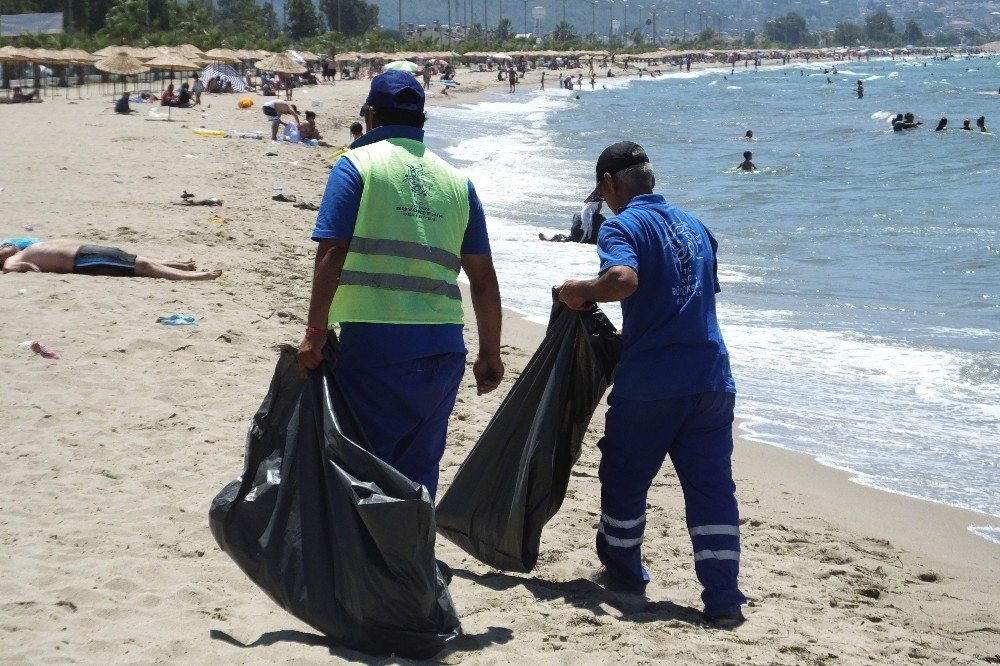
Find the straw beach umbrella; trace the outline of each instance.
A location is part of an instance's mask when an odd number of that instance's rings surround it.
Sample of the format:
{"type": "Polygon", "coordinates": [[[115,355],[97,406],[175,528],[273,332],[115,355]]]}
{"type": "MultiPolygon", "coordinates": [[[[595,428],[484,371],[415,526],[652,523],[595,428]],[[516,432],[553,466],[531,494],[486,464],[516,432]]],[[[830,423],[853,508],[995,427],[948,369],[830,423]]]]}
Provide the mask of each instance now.
{"type": "Polygon", "coordinates": [[[281,74],[300,74],[306,72],[306,67],[294,61],[286,53],[278,53],[258,61],[254,65],[259,70],[273,72],[281,74]]]}
{"type": "Polygon", "coordinates": [[[124,77],[138,74],[148,72],[150,68],[126,52],[122,51],[115,55],[98,61],[94,63],[95,68],[103,72],[120,75],[124,80],[124,77]]]}
{"type": "Polygon", "coordinates": [[[124,76],[148,72],[150,68],[134,57],[125,52],[121,52],[113,56],[105,58],[96,62],[95,67],[99,70],[108,73],[116,74],[124,76]]]}
{"type": "MultiPolygon", "coordinates": [[[[150,68],[161,71],[171,71],[171,81],[173,81],[173,71],[198,71],[202,68],[197,64],[188,59],[180,53],[164,53],[144,63],[150,68]]],[[[168,122],[171,118],[171,107],[168,105],[168,122]]]]}
{"type": "Polygon", "coordinates": [[[202,68],[196,63],[179,53],[161,53],[161,54],[145,63],[149,68],[162,71],[197,71],[202,68]]]}
{"type": "Polygon", "coordinates": [[[216,48],[206,52],[203,56],[216,62],[222,62],[230,64],[237,64],[240,62],[240,58],[236,51],[230,49],[216,48]]]}

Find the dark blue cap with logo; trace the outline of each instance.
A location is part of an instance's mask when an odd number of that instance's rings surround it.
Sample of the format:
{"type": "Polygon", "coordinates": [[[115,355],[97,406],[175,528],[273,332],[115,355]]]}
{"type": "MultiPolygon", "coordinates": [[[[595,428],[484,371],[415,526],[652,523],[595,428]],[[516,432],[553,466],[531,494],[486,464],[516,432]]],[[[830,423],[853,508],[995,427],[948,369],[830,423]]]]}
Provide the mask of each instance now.
{"type": "MultiPolygon", "coordinates": [[[[424,107],[425,97],[423,88],[414,76],[407,72],[399,70],[388,70],[372,79],[369,94],[364,105],[379,109],[391,109],[403,111],[422,112],[424,107]]],[[[360,115],[365,115],[363,107],[360,115]]]]}

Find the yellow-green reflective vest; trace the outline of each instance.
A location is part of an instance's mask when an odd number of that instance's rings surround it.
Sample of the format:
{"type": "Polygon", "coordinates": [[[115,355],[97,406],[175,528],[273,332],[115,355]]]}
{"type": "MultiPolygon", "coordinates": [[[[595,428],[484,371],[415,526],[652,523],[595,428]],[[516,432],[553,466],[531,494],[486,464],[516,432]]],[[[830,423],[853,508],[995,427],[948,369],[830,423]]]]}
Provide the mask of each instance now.
{"type": "Polygon", "coordinates": [[[461,247],[470,213],[468,179],[416,140],[391,138],[351,150],[343,156],[352,162],[364,182],[357,222],[329,315],[329,323],[356,322],[399,324],[459,324],[463,322],[463,312],[457,278],[461,265],[461,247]]]}

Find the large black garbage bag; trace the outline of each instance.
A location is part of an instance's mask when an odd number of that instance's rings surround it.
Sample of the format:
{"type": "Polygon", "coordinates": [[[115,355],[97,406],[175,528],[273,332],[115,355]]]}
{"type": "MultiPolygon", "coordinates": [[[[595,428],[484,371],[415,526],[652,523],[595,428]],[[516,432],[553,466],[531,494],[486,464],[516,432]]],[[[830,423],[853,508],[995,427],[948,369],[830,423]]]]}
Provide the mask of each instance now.
{"type": "Polygon", "coordinates": [[[612,324],[602,312],[580,313],[559,305],[552,313],[546,336],[436,506],[438,532],[481,561],[498,569],[528,572],[536,565],[543,526],[558,512],[566,493],[572,466],[579,457],[586,429],[621,360],[621,341],[612,324]]]}
{"type": "Polygon", "coordinates": [[[216,496],[210,510],[210,526],[219,546],[279,605],[344,646],[375,654],[389,654],[425,658],[436,653],[461,630],[455,608],[434,559],[435,527],[433,502],[424,487],[414,483],[370,453],[362,432],[331,371],[332,340],[326,351],[328,360],[306,377],[296,368],[295,349],[283,348],[266,398],[253,418],[247,440],[244,473],[216,496]]]}

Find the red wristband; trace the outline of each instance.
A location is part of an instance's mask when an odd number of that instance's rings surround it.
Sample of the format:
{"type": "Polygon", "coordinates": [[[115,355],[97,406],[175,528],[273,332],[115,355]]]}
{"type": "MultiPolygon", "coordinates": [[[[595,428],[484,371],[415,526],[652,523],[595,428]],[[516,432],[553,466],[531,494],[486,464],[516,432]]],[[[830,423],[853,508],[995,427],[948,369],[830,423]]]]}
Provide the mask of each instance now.
{"type": "Polygon", "coordinates": [[[312,335],[316,334],[321,335],[327,335],[329,330],[310,326],[306,326],[306,335],[312,335]]]}

